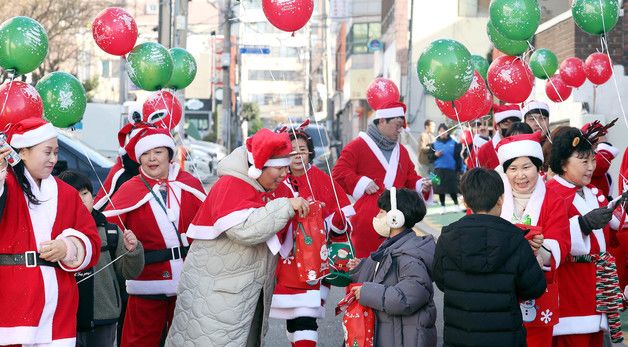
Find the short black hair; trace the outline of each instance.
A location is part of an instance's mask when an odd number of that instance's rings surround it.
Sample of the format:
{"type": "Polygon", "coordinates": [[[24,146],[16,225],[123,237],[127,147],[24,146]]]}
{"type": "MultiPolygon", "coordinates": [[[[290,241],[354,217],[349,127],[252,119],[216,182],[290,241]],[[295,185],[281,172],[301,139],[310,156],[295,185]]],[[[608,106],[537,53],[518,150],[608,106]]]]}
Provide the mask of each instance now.
{"type": "Polygon", "coordinates": [[[424,128],[427,128],[430,124],[435,123],[435,121],[428,119],[426,119],[424,123],[424,128]]]}
{"type": "Polygon", "coordinates": [[[448,128],[446,124],[444,123],[440,123],[437,129],[438,130],[442,129],[447,130],[448,130],[448,128]]]}
{"type": "Polygon", "coordinates": [[[524,118],[524,120],[526,116],[534,114],[539,114],[545,117],[549,117],[549,111],[545,109],[537,108],[533,108],[535,109],[530,109],[529,111],[525,113],[524,118]]]}
{"type": "MultiPolygon", "coordinates": [[[[535,166],[537,169],[537,171],[540,171],[542,166],[543,166],[543,162],[538,158],[530,156],[528,156],[528,157],[535,166]]],[[[505,163],[501,166],[503,167],[503,170],[505,173],[508,168],[518,157],[515,157],[504,162],[505,163]]]]}
{"type": "Polygon", "coordinates": [[[308,163],[312,163],[313,160],[315,155],[315,149],[312,138],[305,132],[301,130],[297,129],[292,129],[288,130],[290,141],[294,141],[297,139],[301,139],[305,141],[309,153],[308,158],[308,163]]]}
{"type": "Polygon", "coordinates": [[[483,212],[487,212],[493,209],[499,199],[504,193],[504,187],[502,179],[496,171],[483,168],[473,168],[465,173],[461,178],[460,188],[466,204],[474,213],[483,212]]]}
{"type": "Polygon", "coordinates": [[[84,174],[80,172],[72,170],[68,170],[61,172],[58,176],[58,178],[71,186],[80,192],[85,188],[93,194],[93,187],[91,182],[88,177],[84,174]]]}
{"type": "Polygon", "coordinates": [[[513,135],[522,134],[531,134],[533,133],[533,129],[527,123],[518,121],[514,123],[512,123],[510,127],[506,133],[506,137],[509,137],[513,135]]]}
{"type": "MultiPolygon", "coordinates": [[[[404,226],[408,229],[413,227],[424,218],[427,212],[426,206],[421,196],[415,191],[404,188],[397,189],[396,195],[397,205],[397,209],[403,213],[405,220],[404,226]]],[[[390,191],[386,189],[378,199],[378,207],[388,212],[391,210],[390,191]]]]}
{"type": "Polygon", "coordinates": [[[504,119],[497,123],[498,124],[502,123],[509,120],[512,122],[519,122],[522,120],[518,117],[514,116],[510,117],[508,117],[504,119]]]}
{"type": "Polygon", "coordinates": [[[549,164],[552,171],[558,175],[563,175],[564,173],[563,167],[574,152],[577,153],[577,158],[585,158],[589,156],[594,156],[594,151],[591,143],[584,137],[579,129],[572,127],[565,127],[558,130],[553,136],[549,164]]]}

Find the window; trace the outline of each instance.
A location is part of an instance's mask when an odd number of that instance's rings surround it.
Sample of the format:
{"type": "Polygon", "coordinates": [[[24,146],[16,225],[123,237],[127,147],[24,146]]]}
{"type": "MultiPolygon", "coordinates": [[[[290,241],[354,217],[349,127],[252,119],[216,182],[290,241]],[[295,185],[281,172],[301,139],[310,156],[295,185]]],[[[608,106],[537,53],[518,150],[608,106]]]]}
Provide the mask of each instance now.
{"type": "Polygon", "coordinates": [[[288,70],[248,70],[248,76],[249,80],[266,81],[296,81],[302,77],[300,71],[288,70]]]}
{"type": "Polygon", "coordinates": [[[186,115],[186,119],[189,123],[193,123],[196,127],[198,131],[203,131],[205,132],[209,130],[210,126],[210,121],[209,114],[207,113],[195,113],[187,112],[186,115]]]}
{"type": "Polygon", "coordinates": [[[458,5],[458,15],[462,17],[485,17],[489,15],[489,10],[490,0],[459,0],[458,5]]]}
{"type": "Polygon", "coordinates": [[[146,4],[145,11],[146,14],[158,14],[159,12],[159,6],[160,5],[152,3],[154,4],[146,4]]]}
{"type": "Polygon", "coordinates": [[[353,24],[347,36],[346,51],[348,56],[352,54],[363,54],[371,52],[368,46],[369,42],[375,39],[379,39],[381,35],[381,27],[380,23],[357,23],[353,24]]]}
{"type": "Polygon", "coordinates": [[[256,103],[261,106],[303,106],[303,94],[250,94],[248,97],[248,102],[256,103]]]}
{"type": "Polygon", "coordinates": [[[111,77],[110,61],[108,60],[101,60],[101,67],[102,71],[101,76],[107,78],[111,77]]]}

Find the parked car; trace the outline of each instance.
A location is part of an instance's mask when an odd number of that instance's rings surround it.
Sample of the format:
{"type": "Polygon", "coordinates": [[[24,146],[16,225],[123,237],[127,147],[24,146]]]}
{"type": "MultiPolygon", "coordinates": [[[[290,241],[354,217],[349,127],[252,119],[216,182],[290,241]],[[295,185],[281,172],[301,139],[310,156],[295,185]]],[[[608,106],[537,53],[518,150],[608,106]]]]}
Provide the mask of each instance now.
{"type": "Polygon", "coordinates": [[[215,143],[204,141],[198,140],[188,137],[185,143],[186,147],[194,151],[205,153],[210,159],[209,165],[212,176],[217,174],[217,163],[224,158],[227,154],[226,147],[220,145],[215,143]]]}
{"type": "Polygon", "coordinates": [[[58,160],[53,170],[53,175],[57,175],[61,172],[69,169],[80,172],[88,176],[92,184],[94,190],[94,194],[102,187],[100,182],[105,180],[114,163],[107,158],[83,143],[77,140],[60,133],[58,135],[59,151],[58,160]]]}
{"type": "MultiPolygon", "coordinates": [[[[331,144],[326,129],[323,125],[309,124],[304,130],[312,139],[314,146],[315,155],[312,164],[324,171],[328,173],[328,167],[327,169],[326,156],[329,162],[329,167],[333,169],[333,167],[337,159],[337,151],[332,149],[335,145],[331,144]]],[[[298,124],[288,124],[287,127],[293,127],[298,126],[298,124]]],[[[281,128],[286,125],[281,125],[277,126],[277,129],[281,128]]]]}

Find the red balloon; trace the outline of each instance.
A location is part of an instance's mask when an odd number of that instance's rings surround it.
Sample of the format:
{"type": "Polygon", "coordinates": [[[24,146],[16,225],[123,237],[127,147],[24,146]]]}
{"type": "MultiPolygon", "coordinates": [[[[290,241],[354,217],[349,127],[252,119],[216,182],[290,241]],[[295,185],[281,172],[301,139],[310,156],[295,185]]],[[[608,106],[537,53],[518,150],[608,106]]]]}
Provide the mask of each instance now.
{"type": "Polygon", "coordinates": [[[512,56],[500,56],[492,62],[488,70],[487,77],[489,88],[497,98],[507,103],[519,103],[523,102],[530,96],[534,82],[534,77],[528,65],[520,58],[512,56]]]}
{"type": "Polygon", "coordinates": [[[26,118],[43,118],[43,103],[41,98],[36,89],[32,86],[26,83],[18,81],[10,81],[0,86],[0,131],[4,131],[8,124],[14,124],[26,118]]]}
{"type": "Polygon", "coordinates": [[[444,115],[455,121],[466,122],[488,114],[487,107],[487,103],[490,111],[491,102],[491,98],[484,81],[478,71],[475,71],[471,85],[466,93],[455,101],[454,100],[455,110],[452,106],[452,102],[436,99],[437,105],[444,115]],[[456,116],[456,110],[458,113],[456,116]]]}
{"type": "Polygon", "coordinates": [[[400,93],[398,88],[393,81],[385,78],[377,78],[371,82],[367,89],[367,101],[370,107],[375,110],[379,109],[384,105],[390,102],[395,102],[399,101],[400,97],[400,93]]]}
{"type": "Polygon", "coordinates": [[[612,74],[612,65],[610,59],[606,54],[597,52],[592,54],[586,59],[585,64],[585,70],[586,76],[593,84],[600,85],[605,83],[611,78],[612,74]]]}
{"type": "Polygon", "coordinates": [[[103,10],[97,15],[92,24],[92,31],[93,37],[97,45],[104,51],[110,54],[120,56],[125,55],[131,51],[135,45],[138,35],[138,31],[136,23],[134,19],[128,12],[121,8],[115,7],[111,7],[103,10]]]}
{"type": "Polygon", "coordinates": [[[289,32],[294,32],[300,29],[308,22],[312,15],[314,6],[313,0],[263,0],[262,3],[263,12],[271,24],[281,30],[289,32]]]}
{"type": "Polygon", "coordinates": [[[553,75],[547,82],[545,89],[547,95],[549,99],[557,103],[565,101],[570,96],[572,92],[572,88],[564,83],[560,75],[553,75]]]}
{"type": "Polygon", "coordinates": [[[560,76],[563,82],[568,86],[575,87],[577,88],[583,85],[586,80],[585,68],[582,60],[576,57],[572,57],[564,60],[561,64],[559,70],[560,76]]]}
{"type": "Polygon", "coordinates": [[[142,111],[143,115],[143,121],[155,124],[156,125],[171,130],[178,125],[182,117],[182,106],[179,100],[171,93],[167,91],[161,90],[150,95],[146,100],[143,105],[142,111]]]}

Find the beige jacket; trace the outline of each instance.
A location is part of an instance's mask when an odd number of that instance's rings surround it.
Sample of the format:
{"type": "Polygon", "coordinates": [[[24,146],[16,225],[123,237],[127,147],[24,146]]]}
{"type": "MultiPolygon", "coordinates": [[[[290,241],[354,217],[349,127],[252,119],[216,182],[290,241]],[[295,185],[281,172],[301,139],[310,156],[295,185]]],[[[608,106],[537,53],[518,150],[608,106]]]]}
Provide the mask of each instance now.
{"type": "Polygon", "coordinates": [[[420,139],[420,142],[418,150],[418,155],[419,163],[425,165],[429,165],[430,163],[428,158],[428,154],[431,149],[431,145],[435,140],[436,138],[434,134],[426,132],[422,132],[420,139]]]}
{"type": "MultiPolygon", "coordinates": [[[[275,283],[275,271],[277,259],[269,250],[265,242],[284,227],[295,214],[287,198],[278,198],[257,209],[238,225],[228,230],[213,240],[194,240],[186,259],[179,285],[177,301],[173,322],[166,341],[166,346],[193,346],[204,347],[215,346],[236,347],[261,345],[268,326],[267,319],[275,283]],[[258,317],[263,306],[263,316],[255,323],[253,318],[259,303],[258,317]]],[[[220,162],[218,168],[218,176],[231,175],[245,180],[261,192],[263,188],[258,182],[247,175],[248,166],[245,148],[239,147],[220,162]]]]}

